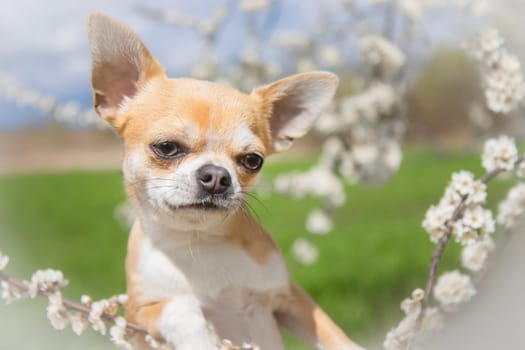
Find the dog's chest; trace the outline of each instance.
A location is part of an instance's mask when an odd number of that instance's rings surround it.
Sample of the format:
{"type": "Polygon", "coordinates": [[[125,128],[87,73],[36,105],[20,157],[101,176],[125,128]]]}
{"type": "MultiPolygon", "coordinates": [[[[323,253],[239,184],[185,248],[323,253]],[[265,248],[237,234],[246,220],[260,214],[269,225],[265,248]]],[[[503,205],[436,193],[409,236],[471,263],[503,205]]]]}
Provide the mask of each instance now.
{"type": "Polygon", "coordinates": [[[281,256],[276,252],[271,253],[264,262],[258,262],[248,254],[240,247],[226,241],[203,242],[183,244],[179,242],[166,241],[154,244],[148,239],[144,239],[139,250],[138,271],[143,283],[144,292],[150,297],[162,300],[168,300],[180,293],[190,293],[196,295],[203,300],[215,300],[227,293],[237,293],[241,291],[249,291],[258,294],[269,294],[288,288],[288,274],[281,256]]]}

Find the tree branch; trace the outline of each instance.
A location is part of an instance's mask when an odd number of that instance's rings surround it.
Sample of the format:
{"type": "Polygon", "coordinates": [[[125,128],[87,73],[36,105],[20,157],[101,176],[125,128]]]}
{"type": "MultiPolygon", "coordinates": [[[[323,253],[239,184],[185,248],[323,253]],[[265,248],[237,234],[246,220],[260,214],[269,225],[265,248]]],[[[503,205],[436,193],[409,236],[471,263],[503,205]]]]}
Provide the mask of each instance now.
{"type": "MultiPolygon", "coordinates": [[[[29,288],[28,284],[24,281],[19,280],[10,276],[5,273],[0,271],[0,280],[5,282],[14,287],[21,292],[25,293],[29,293],[29,288]]],[[[76,311],[88,317],[90,313],[90,308],[84,305],[72,301],[67,299],[63,299],[63,304],[65,308],[71,311],[76,311]]],[[[147,335],[148,333],[146,330],[137,325],[133,323],[127,323],[126,328],[130,331],[147,335]]],[[[101,317],[104,321],[113,323],[116,316],[111,315],[105,312],[101,317]]],[[[44,291],[38,290],[37,295],[47,297],[52,293],[44,291]]]]}
{"type": "MultiPolygon", "coordinates": [[[[466,207],[467,195],[461,201],[455,209],[451,218],[446,224],[447,229],[443,236],[439,240],[437,245],[433,252],[429,266],[427,280],[423,299],[421,303],[422,307],[418,319],[418,328],[420,327],[422,318],[429,303],[431,294],[434,284],[439,263],[445,248],[449,241],[452,234],[452,227],[450,224],[458,220],[462,215],[466,207]]],[[[479,181],[485,184],[502,172],[504,171],[504,169],[498,168],[484,174],[479,181]]],[[[514,165],[515,167],[525,160],[525,154],[517,158],[514,165]]]]}

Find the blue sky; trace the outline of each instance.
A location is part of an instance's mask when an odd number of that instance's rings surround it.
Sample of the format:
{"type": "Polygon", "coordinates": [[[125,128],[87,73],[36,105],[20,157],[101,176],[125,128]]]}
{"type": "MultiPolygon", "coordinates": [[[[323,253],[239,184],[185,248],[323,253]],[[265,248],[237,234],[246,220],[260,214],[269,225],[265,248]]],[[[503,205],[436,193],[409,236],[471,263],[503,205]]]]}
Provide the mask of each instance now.
{"type": "MultiPolygon", "coordinates": [[[[85,21],[88,13],[96,11],[108,14],[126,23],[141,37],[151,51],[173,76],[186,74],[200,58],[202,43],[199,36],[188,30],[177,29],[170,25],[159,23],[139,13],[136,7],[137,3],[121,1],[95,0],[86,1],[70,0],[20,0],[14,1],[0,0],[0,40],[2,47],[0,54],[0,70],[18,80],[24,85],[63,101],[74,100],[87,108],[91,103],[91,93],[89,87],[89,54],[85,29],[85,21]]],[[[309,33],[316,22],[320,1],[310,0],[281,0],[281,16],[274,31],[300,31],[309,33]]],[[[49,120],[30,108],[22,108],[0,96],[0,130],[45,123],[49,120]]],[[[245,18],[240,10],[232,12],[219,41],[219,55],[222,62],[238,54],[244,37],[242,31],[245,18]]],[[[153,8],[174,9],[203,18],[210,17],[217,6],[229,4],[233,0],[206,1],[202,0],[184,1],[153,0],[141,3],[153,8]]],[[[431,17],[425,26],[434,43],[453,40],[453,31],[459,25],[449,11],[431,17]]],[[[328,0],[321,3],[332,12],[337,23],[337,12],[341,7],[341,0],[328,0]]]]}

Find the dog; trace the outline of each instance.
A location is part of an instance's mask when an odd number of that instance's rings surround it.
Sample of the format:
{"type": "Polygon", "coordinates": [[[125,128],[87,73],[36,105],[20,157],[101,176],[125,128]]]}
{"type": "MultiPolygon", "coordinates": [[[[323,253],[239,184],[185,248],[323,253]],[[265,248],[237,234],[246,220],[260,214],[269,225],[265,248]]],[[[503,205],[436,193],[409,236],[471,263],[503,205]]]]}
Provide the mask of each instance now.
{"type": "MultiPolygon", "coordinates": [[[[142,42],[129,28],[104,14],[94,13],[88,17],[88,33],[91,55],[91,82],[96,113],[111,125],[124,142],[123,172],[126,190],[137,216],[130,233],[126,262],[127,292],[126,319],[143,327],[155,338],[163,340],[177,350],[202,350],[217,349],[224,338],[236,344],[252,343],[265,350],[284,349],[279,327],[288,329],[299,338],[319,349],[335,350],[360,349],[300,288],[291,282],[282,256],[272,238],[245,209],[246,198],[267,156],[288,149],[295,139],[307,133],[321,112],[331,102],[339,80],[333,73],[315,72],[293,75],[245,94],[230,87],[210,82],[184,78],[170,79],[142,42]]],[[[150,349],[142,339],[135,342],[140,349],[150,349]]]]}

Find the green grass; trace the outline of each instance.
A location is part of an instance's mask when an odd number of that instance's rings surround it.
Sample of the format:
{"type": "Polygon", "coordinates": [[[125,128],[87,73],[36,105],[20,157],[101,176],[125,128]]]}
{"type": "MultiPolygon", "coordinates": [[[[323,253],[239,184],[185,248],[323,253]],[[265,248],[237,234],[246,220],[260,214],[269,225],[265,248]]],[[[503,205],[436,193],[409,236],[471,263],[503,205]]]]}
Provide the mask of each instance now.
{"type": "MultiPolygon", "coordinates": [[[[282,195],[275,195],[252,202],[252,206],[265,226],[274,236],[285,256],[293,279],[307,290],[320,305],[355,339],[371,348],[376,347],[385,332],[401,316],[398,303],[414,289],[424,285],[427,266],[433,246],[421,228],[421,221],[429,205],[438,201],[453,171],[465,169],[481,174],[478,155],[462,154],[437,155],[425,150],[412,149],[405,153],[405,159],[399,172],[384,187],[348,187],[347,192],[347,205],[337,212],[334,231],[326,236],[309,236],[317,245],[320,251],[319,262],[312,266],[302,266],[292,259],[290,247],[295,238],[307,234],[304,228],[305,215],[317,202],[311,199],[296,201],[282,195]]],[[[33,175],[0,177],[0,222],[3,231],[0,236],[0,250],[12,255],[11,268],[24,278],[37,268],[51,267],[63,270],[71,283],[65,294],[75,299],[85,293],[97,298],[121,292],[125,290],[123,262],[125,254],[127,230],[116,221],[113,214],[115,206],[125,199],[119,171],[33,175]]],[[[312,163],[311,159],[267,164],[263,177],[268,178],[287,170],[305,168],[312,163]]],[[[458,263],[458,246],[453,244],[446,250],[441,269],[454,269],[458,263]]],[[[494,181],[489,188],[489,207],[502,197],[505,181],[494,181]]],[[[298,342],[287,337],[287,349],[302,349],[298,342]]]]}

